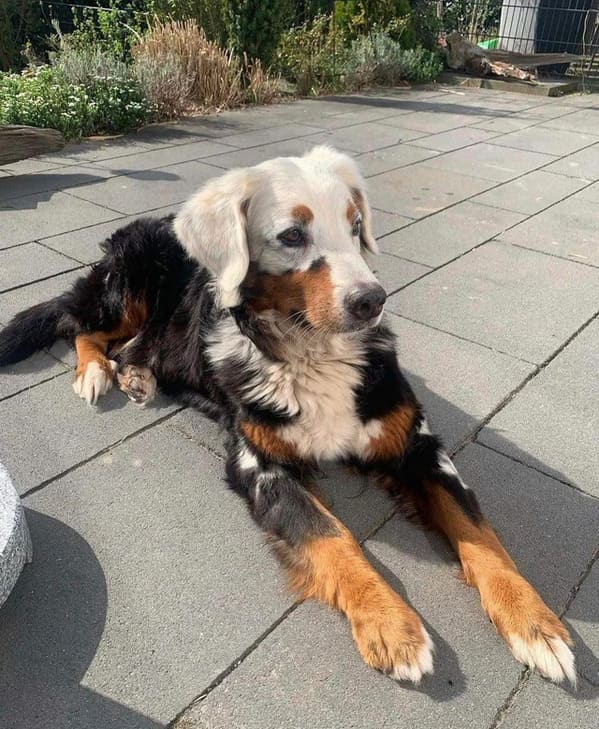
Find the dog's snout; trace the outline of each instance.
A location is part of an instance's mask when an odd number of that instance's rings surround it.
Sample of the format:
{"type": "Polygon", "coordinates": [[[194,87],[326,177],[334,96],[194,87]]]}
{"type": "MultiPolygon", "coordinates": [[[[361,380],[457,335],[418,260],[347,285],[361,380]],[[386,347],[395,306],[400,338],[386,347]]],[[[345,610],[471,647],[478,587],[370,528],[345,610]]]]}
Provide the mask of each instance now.
{"type": "Polygon", "coordinates": [[[347,309],[354,318],[361,321],[367,321],[373,319],[381,314],[387,297],[384,289],[378,284],[371,285],[369,284],[356,289],[349,294],[346,298],[345,304],[347,309]]]}

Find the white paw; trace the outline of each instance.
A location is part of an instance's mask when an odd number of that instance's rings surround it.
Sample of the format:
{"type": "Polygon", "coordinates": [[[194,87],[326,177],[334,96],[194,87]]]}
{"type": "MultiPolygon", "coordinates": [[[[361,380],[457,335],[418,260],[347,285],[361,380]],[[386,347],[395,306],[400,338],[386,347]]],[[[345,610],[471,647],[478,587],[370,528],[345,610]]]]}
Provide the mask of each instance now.
{"type": "Polygon", "coordinates": [[[409,662],[405,663],[395,664],[391,677],[399,681],[404,680],[408,680],[418,685],[424,674],[433,674],[433,661],[434,645],[430,636],[424,627],[422,628],[424,643],[418,650],[414,658],[409,662]]]}
{"type": "MultiPolygon", "coordinates": [[[[95,405],[99,397],[107,393],[112,386],[113,380],[98,363],[92,361],[86,367],[82,375],[78,376],[73,384],[73,388],[77,395],[83,399],[90,405],[95,405]]],[[[117,366],[116,362],[110,360],[110,365],[113,372],[115,371],[117,366]]]]}
{"type": "Polygon", "coordinates": [[[559,637],[540,637],[530,641],[526,641],[516,635],[508,635],[508,641],[514,655],[517,660],[533,669],[536,668],[540,674],[555,682],[562,682],[566,677],[574,687],[577,681],[574,656],[567,644],[559,637]]]}

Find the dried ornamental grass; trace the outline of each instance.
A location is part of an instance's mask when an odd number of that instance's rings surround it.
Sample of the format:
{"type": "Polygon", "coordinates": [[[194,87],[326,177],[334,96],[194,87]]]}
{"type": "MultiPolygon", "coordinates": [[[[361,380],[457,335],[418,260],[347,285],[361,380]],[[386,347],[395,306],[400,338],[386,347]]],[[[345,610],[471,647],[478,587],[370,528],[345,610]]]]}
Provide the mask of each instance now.
{"type": "Polygon", "coordinates": [[[177,67],[173,74],[178,86],[183,78],[187,79],[186,101],[203,107],[214,108],[236,105],[242,101],[243,93],[241,81],[242,70],[239,63],[232,53],[222,49],[207,39],[204,33],[192,19],[167,23],[156,22],[153,28],[136,43],[132,50],[135,64],[150,66],[153,62],[155,67],[162,66],[177,67]]]}

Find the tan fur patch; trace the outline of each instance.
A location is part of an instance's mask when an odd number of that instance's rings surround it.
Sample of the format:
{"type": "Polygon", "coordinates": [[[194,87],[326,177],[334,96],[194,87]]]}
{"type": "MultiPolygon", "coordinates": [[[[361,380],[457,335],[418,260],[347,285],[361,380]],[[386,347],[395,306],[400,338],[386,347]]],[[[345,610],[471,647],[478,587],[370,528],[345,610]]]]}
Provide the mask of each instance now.
{"type": "Polygon", "coordinates": [[[353,224],[355,218],[358,212],[358,209],[354,203],[349,202],[347,206],[346,213],[346,217],[350,224],[353,224]]]}
{"type": "Polygon", "coordinates": [[[314,218],[313,212],[308,206],[300,204],[294,207],[291,212],[291,217],[296,220],[306,225],[310,223],[314,218]]]}
{"type": "Polygon", "coordinates": [[[400,456],[404,451],[413,428],[417,412],[413,406],[401,406],[381,418],[381,432],[379,436],[371,439],[369,449],[371,457],[387,458],[400,456]]]}
{"type": "Polygon", "coordinates": [[[296,450],[293,445],[285,441],[276,433],[275,429],[266,425],[246,421],[241,423],[241,429],[244,434],[257,450],[267,457],[280,462],[296,462],[300,460],[296,450]]]}
{"type": "Polygon", "coordinates": [[[475,525],[442,486],[428,483],[426,487],[431,521],[446,535],[459,556],[465,581],[479,590],[482,604],[498,631],[509,642],[511,636],[517,636],[526,642],[555,636],[571,644],[568,632],[559,620],[545,604],[535,590],[522,576],[511,558],[488,523],[484,521],[475,525]]]}
{"type": "Polygon", "coordinates": [[[147,319],[147,306],[145,302],[125,299],[123,314],[120,324],[112,330],[107,332],[103,331],[92,332],[78,335],[75,340],[75,345],[78,361],[76,373],[77,377],[83,374],[90,362],[96,362],[112,380],[113,374],[109,360],[106,354],[109,348],[116,342],[129,339],[137,334],[147,319]]]}
{"type": "Polygon", "coordinates": [[[286,568],[291,589],[303,599],[314,598],[344,612],[351,622],[353,635],[362,656],[367,664],[388,673],[400,664],[408,665],[414,663],[423,644],[423,633],[421,621],[417,615],[390,587],[365,558],[359,545],[346,527],[313,498],[320,511],[326,514],[338,535],[312,539],[298,547],[293,549],[286,545],[277,544],[276,549],[286,568]]]}
{"type": "Polygon", "coordinates": [[[287,317],[297,312],[302,312],[313,326],[322,326],[333,322],[337,319],[333,285],[329,266],[324,262],[306,271],[294,271],[280,275],[252,272],[248,275],[247,284],[252,292],[249,303],[257,313],[273,309],[287,317]]]}

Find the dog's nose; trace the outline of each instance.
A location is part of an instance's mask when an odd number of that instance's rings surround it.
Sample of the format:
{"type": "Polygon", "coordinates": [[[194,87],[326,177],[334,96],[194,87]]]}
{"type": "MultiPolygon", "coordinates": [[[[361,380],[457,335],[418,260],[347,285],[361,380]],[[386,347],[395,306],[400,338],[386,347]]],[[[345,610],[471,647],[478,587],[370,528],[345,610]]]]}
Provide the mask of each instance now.
{"type": "Polygon", "coordinates": [[[378,284],[368,284],[356,289],[346,296],[345,305],[352,316],[361,321],[367,321],[376,317],[381,313],[387,297],[384,289],[378,284]]]}

